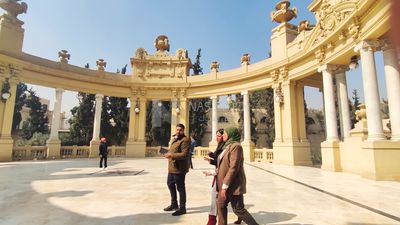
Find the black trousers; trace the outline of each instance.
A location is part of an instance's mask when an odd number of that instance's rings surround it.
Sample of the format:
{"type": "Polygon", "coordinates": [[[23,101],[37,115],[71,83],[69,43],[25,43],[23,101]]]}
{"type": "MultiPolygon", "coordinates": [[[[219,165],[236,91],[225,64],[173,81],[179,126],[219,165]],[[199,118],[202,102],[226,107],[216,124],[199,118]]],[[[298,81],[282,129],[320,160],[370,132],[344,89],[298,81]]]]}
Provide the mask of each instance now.
{"type": "Polygon", "coordinates": [[[176,206],[178,205],[177,198],[177,190],[179,193],[179,208],[182,209],[186,209],[186,198],[185,179],[186,173],[178,174],[168,173],[167,182],[171,197],[171,205],[176,206]]]}
{"type": "Polygon", "coordinates": [[[219,195],[217,201],[217,209],[218,225],[227,225],[227,214],[228,212],[227,207],[229,202],[230,202],[234,213],[238,216],[239,219],[243,220],[246,224],[251,225],[258,225],[258,224],[249,212],[245,209],[243,197],[243,193],[239,195],[228,195],[226,200],[222,200],[219,195]]]}
{"type": "Polygon", "coordinates": [[[107,155],[100,155],[100,168],[104,167],[101,165],[103,165],[103,159],[104,161],[104,166],[106,169],[107,167],[107,155]]]}

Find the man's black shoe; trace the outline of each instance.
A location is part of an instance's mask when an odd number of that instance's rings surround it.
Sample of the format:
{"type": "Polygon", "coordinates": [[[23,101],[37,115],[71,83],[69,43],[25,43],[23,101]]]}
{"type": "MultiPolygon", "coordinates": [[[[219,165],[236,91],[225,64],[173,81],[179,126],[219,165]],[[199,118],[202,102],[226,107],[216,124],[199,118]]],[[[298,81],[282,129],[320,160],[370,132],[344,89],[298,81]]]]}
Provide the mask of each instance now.
{"type": "Polygon", "coordinates": [[[172,216],[179,216],[185,214],[186,214],[186,209],[180,209],[178,210],[173,213],[172,212],[172,216]]]}
{"type": "Polygon", "coordinates": [[[164,208],[164,211],[172,211],[177,210],[180,208],[176,205],[169,205],[168,207],[164,208]]]}

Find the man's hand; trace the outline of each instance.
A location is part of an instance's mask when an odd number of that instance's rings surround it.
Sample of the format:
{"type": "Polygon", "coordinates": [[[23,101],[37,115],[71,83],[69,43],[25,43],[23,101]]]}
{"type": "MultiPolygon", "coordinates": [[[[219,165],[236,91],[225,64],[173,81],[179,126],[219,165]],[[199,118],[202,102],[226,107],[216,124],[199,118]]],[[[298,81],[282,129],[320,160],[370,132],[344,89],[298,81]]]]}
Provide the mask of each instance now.
{"type": "Polygon", "coordinates": [[[164,157],[168,159],[171,159],[172,158],[172,154],[171,153],[168,153],[164,154],[164,157]]]}
{"type": "Polygon", "coordinates": [[[220,195],[221,199],[225,201],[227,199],[226,194],[226,189],[222,189],[220,192],[220,195]]]}

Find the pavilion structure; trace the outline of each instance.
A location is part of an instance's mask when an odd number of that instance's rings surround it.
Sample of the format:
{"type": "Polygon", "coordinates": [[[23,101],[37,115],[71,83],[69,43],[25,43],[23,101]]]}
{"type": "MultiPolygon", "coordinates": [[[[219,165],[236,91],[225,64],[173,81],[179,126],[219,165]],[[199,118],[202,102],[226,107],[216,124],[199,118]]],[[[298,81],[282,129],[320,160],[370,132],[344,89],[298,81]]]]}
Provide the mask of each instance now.
{"type": "MultiPolygon", "coordinates": [[[[142,48],[138,48],[131,59],[132,73],[128,76],[105,71],[106,62],[102,59],[97,60],[97,71],[68,64],[70,55],[65,49],[59,52],[59,61],[53,61],[24,53],[22,49],[24,36],[23,22],[16,17],[26,11],[27,5],[15,0],[0,1],[0,6],[7,11],[0,18],[0,80],[2,87],[2,99],[0,103],[0,161],[12,160],[13,144],[11,127],[17,84],[23,82],[54,88],[56,94],[54,108],[53,121],[59,121],[63,91],[68,90],[96,94],[96,107],[91,154],[97,154],[97,147],[99,143],[101,106],[103,96],[127,97],[131,102],[128,140],[126,146],[126,157],[145,157],[146,102],[151,99],[171,100],[172,130],[178,122],[188,125],[188,100],[198,98],[210,98],[212,102],[212,133],[217,131],[217,102],[219,96],[239,93],[243,95],[244,127],[244,139],[242,143],[246,160],[253,160],[254,145],[251,141],[249,93],[259,89],[274,88],[275,138],[273,145],[274,163],[294,165],[311,165],[310,144],[306,137],[304,103],[304,86],[319,87],[323,92],[326,127],[326,140],[321,144],[322,154],[322,169],[356,173],[368,178],[380,180],[400,180],[400,88],[399,65],[395,49],[387,37],[389,30],[390,0],[314,0],[307,8],[315,14],[317,23],[312,26],[308,20],[294,26],[289,21],[298,14],[296,8],[290,8],[290,1],[279,1],[271,16],[279,25],[272,30],[271,43],[272,57],[250,65],[250,54],[243,54],[240,67],[232,70],[219,71],[219,62],[212,62],[210,73],[199,76],[188,76],[191,62],[185,49],[178,49],[171,54],[168,37],[161,35],[155,40],[156,51],[152,54],[142,48]],[[349,62],[356,63],[361,60],[362,76],[360,80],[363,84],[365,99],[365,110],[358,113],[360,120],[355,129],[351,131],[346,82],[346,73],[349,69],[349,62]],[[380,101],[374,55],[378,50],[383,52],[386,83],[391,126],[389,135],[385,135],[380,112],[380,101]],[[340,124],[337,123],[336,106],[340,113],[340,124]]],[[[59,123],[53,122],[46,157],[59,158],[61,145],[57,132],[59,123]]],[[[216,143],[210,140],[210,147],[216,143]]]]}

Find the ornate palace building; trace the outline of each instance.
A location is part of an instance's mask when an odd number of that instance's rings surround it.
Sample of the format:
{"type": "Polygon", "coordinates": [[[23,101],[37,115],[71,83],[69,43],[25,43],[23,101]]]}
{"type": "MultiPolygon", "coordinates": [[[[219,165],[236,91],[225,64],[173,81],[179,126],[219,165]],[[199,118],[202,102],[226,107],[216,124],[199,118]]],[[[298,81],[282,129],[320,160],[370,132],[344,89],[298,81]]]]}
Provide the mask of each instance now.
{"type": "MultiPolygon", "coordinates": [[[[380,180],[400,180],[400,84],[398,60],[395,49],[386,38],[389,30],[390,2],[385,0],[315,0],[307,7],[316,17],[317,22],[314,26],[305,20],[296,25],[289,23],[298,11],[290,6],[289,1],[280,1],[271,15],[273,20],[280,24],[272,30],[271,43],[272,57],[250,64],[250,55],[243,54],[240,67],[227,71],[219,71],[219,62],[212,62],[210,73],[199,76],[188,76],[191,63],[184,48],[171,54],[168,37],[161,35],[155,39],[155,53],[142,48],[138,48],[130,60],[133,72],[128,76],[104,71],[106,63],[102,58],[97,61],[97,71],[68,64],[70,54],[65,50],[59,51],[59,61],[52,61],[22,52],[24,36],[23,22],[17,18],[19,14],[26,12],[27,5],[13,0],[1,0],[0,5],[7,12],[0,17],[0,81],[2,85],[2,99],[0,103],[0,161],[11,161],[13,153],[13,140],[11,136],[11,124],[15,101],[16,84],[23,82],[54,88],[56,95],[53,120],[59,122],[63,91],[68,90],[96,94],[96,107],[93,136],[90,146],[90,155],[96,155],[99,143],[101,104],[104,95],[129,98],[131,103],[129,135],[125,149],[125,157],[144,157],[146,150],[145,134],[146,120],[146,103],[151,99],[159,99],[171,102],[171,128],[178,123],[188,124],[188,100],[198,98],[210,98],[212,102],[212,134],[216,132],[218,123],[217,102],[219,96],[239,93],[243,96],[244,126],[244,139],[242,143],[246,160],[254,160],[254,145],[251,140],[249,93],[259,89],[274,88],[275,138],[273,145],[273,162],[292,165],[311,165],[310,143],[306,135],[304,104],[304,86],[319,87],[323,92],[326,127],[326,140],[321,143],[322,169],[355,173],[368,178],[380,180]],[[346,76],[350,63],[359,61],[362,65],[362,81],[365,95],[365,110],[358,113],[360,121],[355,129],[351,131],[346,76]],[[380,101],[374,55],[378,50],[383,52],[391,127],[389,138],[385,136],[380,111],[380,101]],[[340,113],[340,124],[337,125],[336,106],[340,113]],[[335,92],[339,103],[335,106],[335,92]],[[338,125],[341,131],[339,136],[338,125]]],[[[59,123],[52,122],[46,157],[59,159],[61,146],[58,136],[59,123]]],[[[210,147],[215,145],[214,140],[210,140],[210,147]]]]}

